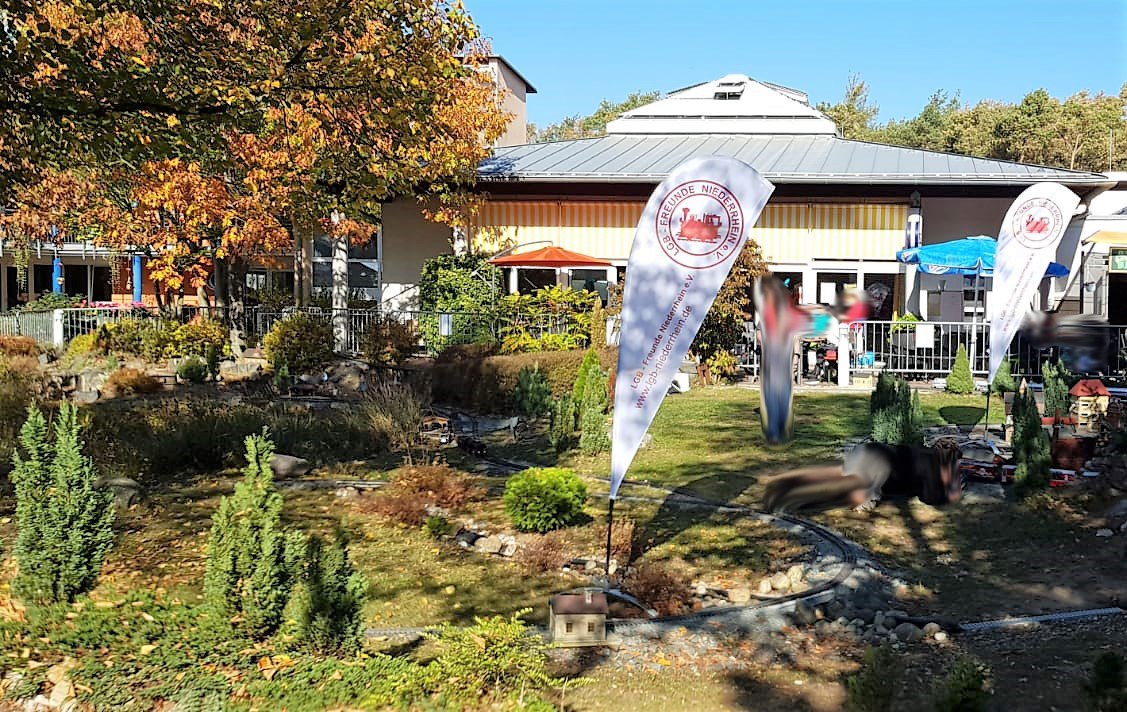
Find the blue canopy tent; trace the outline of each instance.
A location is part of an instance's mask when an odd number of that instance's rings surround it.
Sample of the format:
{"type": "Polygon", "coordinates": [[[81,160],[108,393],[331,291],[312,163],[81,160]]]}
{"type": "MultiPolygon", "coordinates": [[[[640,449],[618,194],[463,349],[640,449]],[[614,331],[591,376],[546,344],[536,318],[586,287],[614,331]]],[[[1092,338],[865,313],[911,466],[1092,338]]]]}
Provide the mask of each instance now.
{"type": "MultiPolygon", "coordinates": [[[[943,276],[975,276],[975,302],[972,320],[970,355],[973,364],[977,354],[977,329],[974,325],[977,321],[980,279],[993,276],[997,241],[992,237],[982,235],[968,237],[943,243],[926,245],[897,251],[897,260],[903,263],[916,265],[920,273],[943,276]]],[[[1069,269],[1062,264],[1051,262],[1044,277],[1068,277],[1069,269]]]]}
{"type": "MultiPolygon", "coordinates": [[[[897,251],[897,260],[906,264],[915,264],[920,273],[938,275],[958,275],[982,277],[992,277],[995,264],[996,240],[988,236],[972,236],[948,242],[928,245],[897,251]]],[[[1063,277],[1069,274],[1068,267],[1051,261],[1045,277],[1063,277]]]]}

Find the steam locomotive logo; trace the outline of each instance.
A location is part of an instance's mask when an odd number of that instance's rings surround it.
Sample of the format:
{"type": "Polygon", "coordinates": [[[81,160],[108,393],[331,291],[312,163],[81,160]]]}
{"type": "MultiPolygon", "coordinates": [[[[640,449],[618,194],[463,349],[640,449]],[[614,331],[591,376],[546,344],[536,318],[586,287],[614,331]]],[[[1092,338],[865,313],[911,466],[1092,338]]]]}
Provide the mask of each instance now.
{"type": "Polygon", "coordinates": [[[1056,203],[1046,198],[1034,198],[1024,202],[1015,210],[1011,225],[1011,231],[1015,239],[1028,249],[1038,249],[1052,245],[1055,240],[1063,230],[1066,224],[1056,203]]]}
{"type": "Polygon", "coordinates": [[[734,195],[724,186],[713,181],[698,180],[684,183],[671,189],[659,203],[655,224],[659,245],[676,264],[693,269],[704,269],[720,264],[735,254],[742,245],[745,231],[742,208],[734,195]]]}

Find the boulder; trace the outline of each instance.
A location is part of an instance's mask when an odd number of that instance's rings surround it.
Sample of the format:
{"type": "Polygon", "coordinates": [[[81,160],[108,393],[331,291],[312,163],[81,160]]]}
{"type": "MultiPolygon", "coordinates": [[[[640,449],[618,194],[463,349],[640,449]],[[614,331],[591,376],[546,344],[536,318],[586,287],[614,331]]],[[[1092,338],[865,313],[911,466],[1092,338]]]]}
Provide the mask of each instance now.
{"type": "Polygon", "coordinates": [[[285,454],[275,453],[269,463],[275,477],[283,479],[303,476],[309,473],[312,469],[312,465],[305,459],[285,454]]]}
{"type": "Polygon", "coordinates": [[[81,404],[90,404],[96,402],[100,395],[98,390],[80,390],[75,392],[74,397],[74,402],[81,404]]]}
{"type": "Polygon", "coordinates": [[[78,379],[78,391],[100,391],[104,386],[107,376],[105,372],[98,370],[87,370],[79,374],[78,379]]]}
{"type": "Polygon", "coordinates": [[[360,495],[360,491],[356,487],[348,486],[337,488],[334,494],[336,497],[349,499],[357,497],[360,495]]]}
{"type": "Polygon", "coordinates": [[[943,629],[938,623],[934,622],[928,622],[922,629],[923,634],[928,637],[933,637],[943,629]]]}
{"type": "Polygon", "coordinates": [[[903,622],[896,626],[893,631],[897,639],[902,642],[909,643],[919,642],[924,636],[923,631],[915,625],[909,622],[903,622]]]}
{"type": "Polygon", "coordinates": [[[791,588],[796,588],[798,584],[803,581],[805,574],[804,566],[799,565],[793,565],[785,572],[791,584],[791,588]]]}
{"type": "Polygon", "coordinates": [[[788,592],[791,583],[786,573],[780,572],[771,577],[772,590],[782,593],[788,592]]]}
{"type": "Polygon", "coordinates": [[[1114,532],[1110,529],[1106,528],[1102,528],[1096,531],[1096,536],[1101,538],[1113,536],[1114,532]]]}
{"type": "Polygon", "coordinates": [[[1114,530],[1119,530],[1127,521],[1127,498],[1118,501],[1111,506],[1104,515],[1105,527],[1114,530]]]}
{"type": "Polygon", "coordinates": [[[751,598],[751,591],[749,587],[745,586],[738,586],[728,591],[728,598],[730,602],[741,604],[750,602],[751,598]]]}
{"type": "Polygon", "coordinates": [[[463,529],[456,534],[454,538],[458,545],[464,548],[469,548],[473,547],[476,541],[481,538],[481,535],[474,531],[467,529],[463,529]]]}
{"type": "Polygon", "coordinates": [[[757,589],[758,593],[762,595],[767,595],[771,593],[772,589],[771,582],[769,578],[765,578],[760,580],[757,589]]]}
{"type": "Polygon", "coordinates": [[[797,623],[804,625],[809,625],[814,623],[818,619],[812,606],[801,600],[795,603],[794,616],[797,623]]]}
{"type": "Polygon", "coordinates": [[[934,640],[941,643],[947,641],[949,636],[947,632],[940,630],[934,634],[934,640]]]}
{"type": "Polygon", "coordinates": [[[116,477],[112,478],[98,478],[93,485],[97,488],[107,488],[111,490],[114,496],[115,504],[119,509],[126,509],[135,504],[139,504],[144,496],[144,489],[141,484],[128,477],[116,477]]]}
{"type": "Polygon", "coordinates": [[[505,544],[499,536],[493,535],[482,537],[475,542],[474,547],[478,552],[489,554],[499,554],[505,544]]]}
{"type": "MultiPolygon", "coordinates": [[[[501,548],[498,553],[502,556],[506,557],[510,557],[514,556],[518,548],[515,540],[507,539],[508,540],[503,540],[501,548]]],[[[612,560],[612,568],[616,562],[612,560]]]]}

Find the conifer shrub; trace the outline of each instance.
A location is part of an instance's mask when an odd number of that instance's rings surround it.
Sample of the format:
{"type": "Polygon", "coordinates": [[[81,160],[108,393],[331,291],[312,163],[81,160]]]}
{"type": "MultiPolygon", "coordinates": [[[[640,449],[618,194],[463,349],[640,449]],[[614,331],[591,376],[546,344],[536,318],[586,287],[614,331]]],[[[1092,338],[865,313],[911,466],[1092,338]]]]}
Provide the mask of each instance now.
{"type": "Polygon", "coordinates": [[[1044,362],[1042,366],[1044,401],[1044,417],[1054,418],[1058,415],[1063,418],[1068,416],[1070,409],[1070,401],[1069,388],[1064,367],[1059,360],[1044,362]]]}
{"type": "Polygon", "coordinates": [[[342,531],[338,531],[331,544],[327,545],[317,536],[309,537],[295,576],[293,592],[286,609],[286,620],[292,625],[294,638],[301,644],[322,653],[351,653],[359,647],[361,632],[361,608],[368,589],[368,582],[351,564],[347,549],[347,541],[342,531]]]}
{"type": "Polygon", "coordinates": [[[607,421],[605,413],[598,409],[590,407],[583,411],[580,422],[581,432],[579,443],[579,449],[584,455],[594,456],[606,451],[610,448],[611,442],[607,432],[607,421]]]}
{"type": "Polygon", "coordinates": [[[585,398],[585,390],[587,386],[589,374],[594,370],[601,368],[597,353],[593,348],[589,348],[585,352],[574,381],[572,392],[572,400],[577,406],[581,408],[585,398]]]}
{"type": "Polygon", "coordinates": [[[462,628],[447,623],[440,631],[424,634],[438,643],[439,653],[430,666],[438,679],[445,682],[442,692],[454,699],[473,702],[476,707],[486,700],[504,699],[514,695],[528,696],[559,684],[548,672],[547,644],[540,636],[528,634],[528,627],[519,618],[531,610],[518,611],[509,620],[498,616],[487,618],[474,617],[474,625],[462,628]]]}
{"type": "Polygon", "coordinates": [[[960,344],[958,348],[952,369],[947,378],[946,385],[946,390],[951,393],[958,394],[969,394],[974,392],[975,386],[965,345],[960,344]]]}
{"type": "Polygon", "coordinates": [[[1117,712],[1127,709],[1127,677],[1125,673],[1127,666],[1122,655],[1112,651],[1108,651],[1101,654],[1094,663],[1092,673],[1083,686],[1089,709],[1093,712],[1117,712]]]}
{"type": "Polygon", "coordinates": [[[1004,393],[1007,392],[1015,392],[1017,388],[1012,375],[1012,367],[1010,359],[1003,359],[995,375],[992,385],[993,390],[1004,393]]]}
{"type": "Polygon", "coordinates": [[[206,362],[194,355],[186,358],[180,363],[177,369],[177,375],[181,381],[196,384],[204,383],[208,377],[208,368],[206,362]]]}
{"type": "Polygon", "coordinates": [[[332,357],[334,345],[332,325],[329,320],[302,312],[298,312],[275,322],[263,340],[264,353],[271,363],[284,362],[290,373],[306,373],[321,366],[332,357]]]}
{"type": "Polygon", "coordinates": [[[536,365],[521,369],[518,375],[515,398],[519,412],[529,418],[536,418],[550,413],[552,406],[552,393],[547,381],[536,365]]]}
{"type": "Polygon", "coordinates": [[[282,498],[276,489],[269,464],[275,449],[265,430],[261,435],[247,436],[245,443],[247,464],[233,494],[222,498],[214,515],[208,546],[204,590],[205,599],[224,615],[235,620],[250,635],[262,639],[278,629],[292,586],[294,573],[305,547],[303,535],[296,532],[288,536],[281,522],[282,498]]]}
{"type": "Polygon", "coordinates": [[[1033,394],[1029,392],[1015,394],[1012,412],[1014,429],[1013,444],[1013,460],[1017,466],[1015,472],[1015,484],[1020,494],[1028,494],[1045,488],[1050,480],[1051,456],[1051,445],[1048,436],[1043,427],[1033,394]]]}
{"type": "Polygon", "coordinates": [[[220,369],[220,350],[213,344],[208,343],[206,347],[206,363],[208,376],[213,380],[218,380],[220,369]]]}
{"type": "Polygon", "coordinates": [[[580,519],[587,496],[586,486],[581,479],[569,470],[558,468],[530,468],[512,476],[507,482],[503,498],[505,510],[514,527],[521,531],[543,533],[572,525],[580,519]]]}
{"type": "Polygon", "coordinates": [[[990,703],[993,692],[988,668],[983,662],[971,656],[962,656],[954,663],[945,676],[936,680],[932,688],[934,712],[987,712],[990,708],[990,703]]]}
{"type": "Polygon", "coordinates": [[[903,672],[903,662],[888,644],[877,647],[867,647],[864,652],[862,664],[858,672],[848,677],[845,682],[846,690],[846,708],[851,712],[892,712],[896,688],[903,672]]]}
{"type": "Polygon", "coordinates": [[[566,394],[552,401],[550,429],[549,427],[549,443],[556,452],[563,452],[571,448],[574,443],[575,419],[575,406],[570,395],[566,394]]]}
{"type": "Polygon", "coordinates": [[[37,604],[69,602],[95,586],[105,556],[112,545],[114,512],[112,495],[108,490],[95,487],[96,477],[92,461],[84,455],[76,407],[65,401],[60,408],[51,443],[46,419],[37,407],[30,406],[20,436],[20,449],[13,458],[18,534],[13,549],[20,569],[13,582],[13,591],[26,602],[37,604]]]}
{"type": "Polygon", "coordinates": [[[882,373],[878,378],[877,385],[870,398],[871,426],[871,436],[873,440],[884,443],[919,446],[923,444],[924,436],[922,407],[917,393],[913,391],[906,380],[892,374],[882,373]]]}

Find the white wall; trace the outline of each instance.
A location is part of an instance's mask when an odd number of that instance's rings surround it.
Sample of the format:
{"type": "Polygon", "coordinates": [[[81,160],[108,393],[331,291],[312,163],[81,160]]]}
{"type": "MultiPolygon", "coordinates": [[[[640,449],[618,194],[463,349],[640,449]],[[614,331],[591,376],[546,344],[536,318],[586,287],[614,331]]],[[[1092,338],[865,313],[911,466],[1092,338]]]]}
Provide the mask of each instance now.
{"type": "Polygon", "coordinates": [[[383,231],[382,254],[382,299],[388,308],[409,310],[418,308],[418,284],[423,263],[427,259],[438,255],[452,252],[451,240],[453,232],[449,226],[431,222],[424,218],[418,205],[414,200],[406,199],[384,204],[382,209],[383,231]]]}
{"type": "Polygon", "coordinates": [[[512,116],[506,130],[493,145],[497,147],[520,145],[528,143],[527,134],[526,97],[526,85],[506,64],[495,59],[490,59],[490,66],[497,80],[499,87],[506,92],[502,104],[502,110],[512,116]]]}

